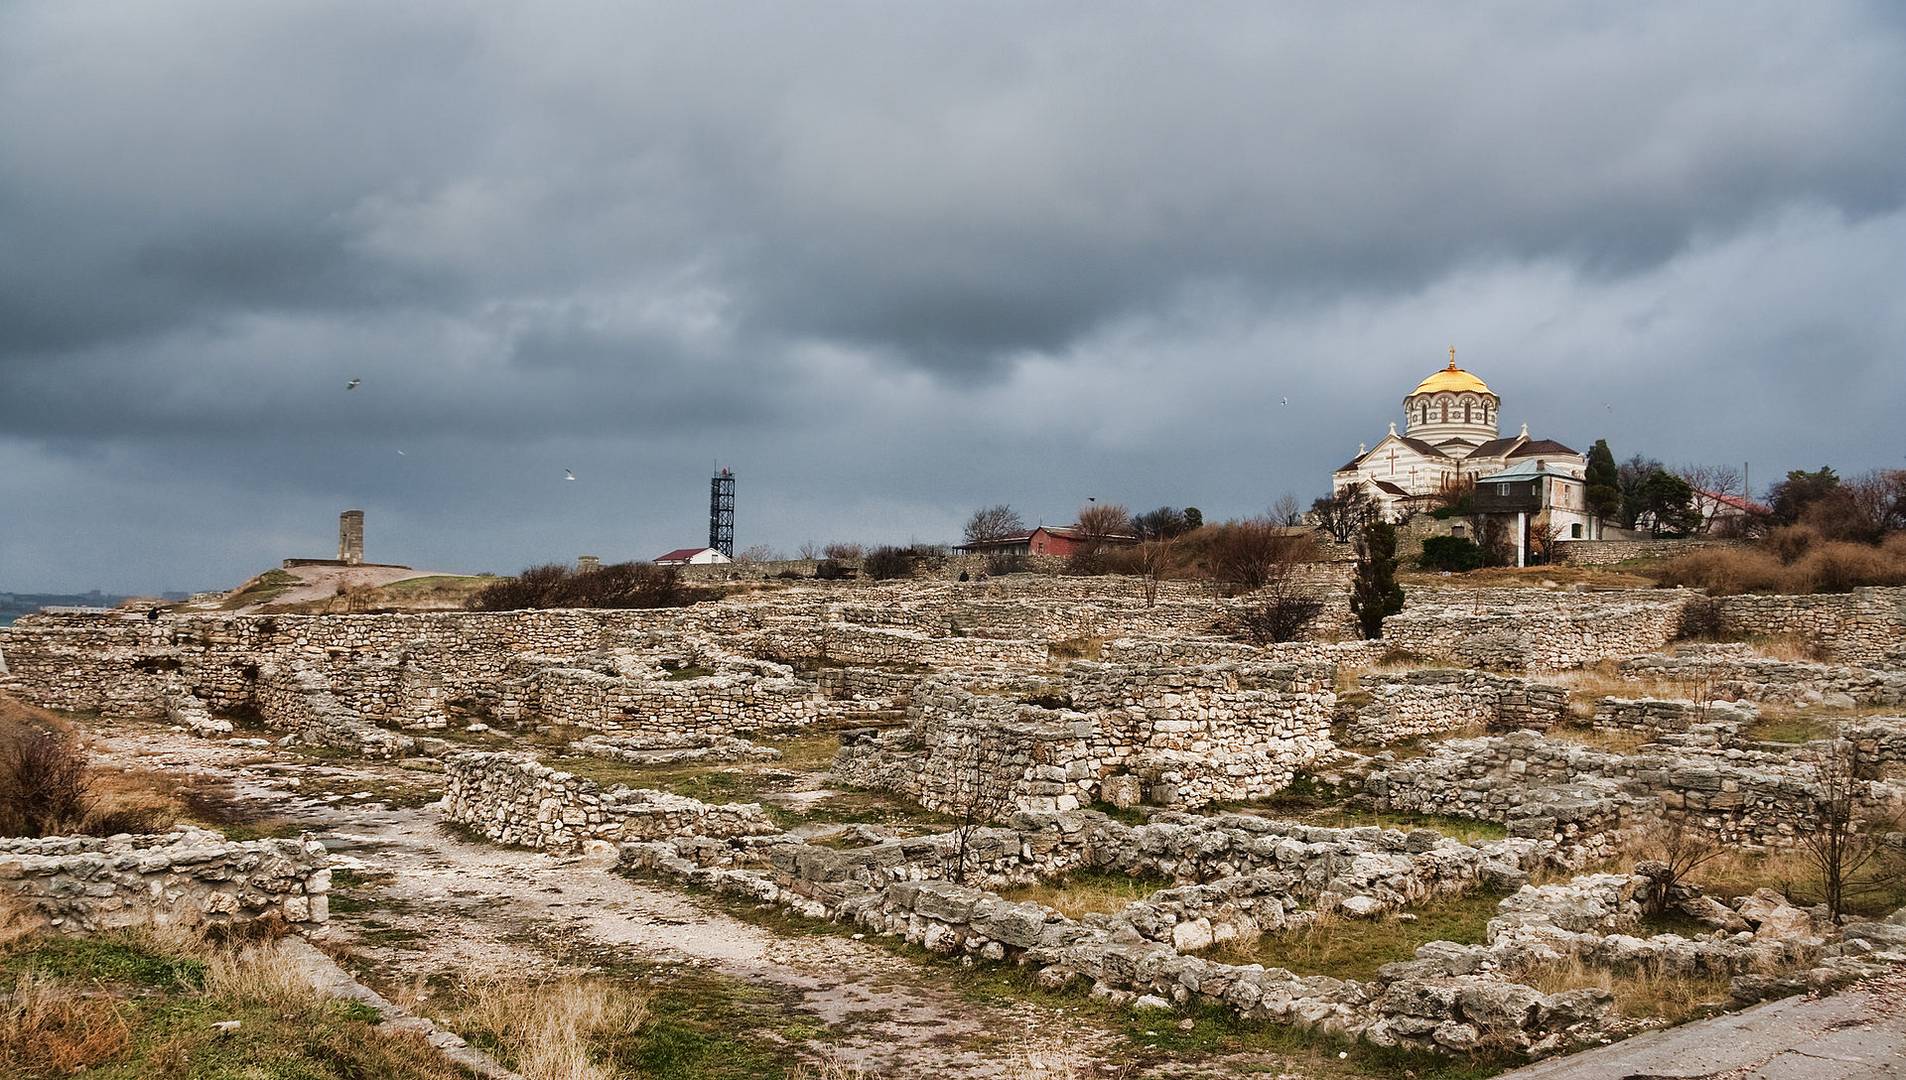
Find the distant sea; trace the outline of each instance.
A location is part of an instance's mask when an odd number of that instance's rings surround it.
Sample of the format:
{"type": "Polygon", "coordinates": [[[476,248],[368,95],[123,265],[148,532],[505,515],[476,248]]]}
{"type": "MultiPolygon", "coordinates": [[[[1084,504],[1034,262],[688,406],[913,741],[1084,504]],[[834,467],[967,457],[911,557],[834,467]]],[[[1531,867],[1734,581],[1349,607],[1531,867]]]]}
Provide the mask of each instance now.
{"type": "Polygon", "coordinates": [[[8,625],[20,616],[33,613],[45,607],[68,606],[93,607],[112,607],[126,598],[122,596],[93,591],[82,594],[32,594],[0,592],[0,626],[8,625]]]}

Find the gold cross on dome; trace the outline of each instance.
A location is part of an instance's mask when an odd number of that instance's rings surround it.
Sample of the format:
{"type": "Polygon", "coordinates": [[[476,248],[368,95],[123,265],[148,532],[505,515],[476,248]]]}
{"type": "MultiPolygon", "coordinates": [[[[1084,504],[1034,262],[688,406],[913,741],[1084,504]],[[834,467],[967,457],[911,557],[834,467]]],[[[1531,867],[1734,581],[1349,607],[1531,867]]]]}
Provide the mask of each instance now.
{"type": "Polygon", "coordinates": [[[1449,370],[1456,371],[1456,350],[1453,345],[1449,347],[1449,370]]]}

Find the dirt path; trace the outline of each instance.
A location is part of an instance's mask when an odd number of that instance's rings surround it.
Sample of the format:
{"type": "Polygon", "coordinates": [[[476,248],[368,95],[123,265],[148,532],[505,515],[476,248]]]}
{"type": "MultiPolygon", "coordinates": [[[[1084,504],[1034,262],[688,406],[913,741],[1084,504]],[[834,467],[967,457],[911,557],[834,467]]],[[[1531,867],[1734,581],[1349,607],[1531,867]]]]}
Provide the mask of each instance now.
{"type": "Polygon", "coordinates": [[[1092,1058],[1115,1039],[1089,1018],[1029,1004],[978,1004],[949,987],[947,974],[846,935],[782,935],[727,914],[712,900],[622,877],[607,869],[612,856],[561,857],[464,841],[445,830],[429,806],[405,806],[434,777],[382,763],[310,761],[273,748],[204,740],[156,726],[121,724],[95,734],[100,755],[121,765],[222,781],[250,812],[296,822],[326,844],[352,882],[374,883],[375,901],[364,910],[339,911],[319,942],[348,954],[361,976],[389,994],[418,993],[428,979],[566,967],[592,955],[621,955],[725,976],[770,990],[824,1030],[811,1042],[831,1048],[841,1061],[884,1077],[993,1077],[1025,1073],[1029,1057],[1092,1058]]]}

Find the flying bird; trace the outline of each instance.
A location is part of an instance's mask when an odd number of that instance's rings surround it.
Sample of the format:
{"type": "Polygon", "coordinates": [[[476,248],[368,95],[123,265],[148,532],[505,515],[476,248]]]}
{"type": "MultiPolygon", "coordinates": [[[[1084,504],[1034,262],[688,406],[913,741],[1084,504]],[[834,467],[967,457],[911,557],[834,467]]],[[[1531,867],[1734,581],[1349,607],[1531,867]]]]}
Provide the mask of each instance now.
{"type": "Polygon", "coordinates": [[[353,378],[348,381],[346,388],[348,390],[354,390],[360,385],[362,380],[359,378],[353,378]]]}
{"type": "Polygon", "coordinates": [[[1288,397],[1281,397],[1281,404],[1285,406],[1289,406],[1289,401],[1288,397]]]}
{"type": "Polygon", "coordinates": [[[564,472],[564,479],[567,481],[574,481],[578,479],[572,470],[565,469],[564,472]]]}
{"type": "Polygon", "coordinates": [[[395,452],[400,456],[407,456],[405,451],[403,449],[399,449],[395,452]]]}

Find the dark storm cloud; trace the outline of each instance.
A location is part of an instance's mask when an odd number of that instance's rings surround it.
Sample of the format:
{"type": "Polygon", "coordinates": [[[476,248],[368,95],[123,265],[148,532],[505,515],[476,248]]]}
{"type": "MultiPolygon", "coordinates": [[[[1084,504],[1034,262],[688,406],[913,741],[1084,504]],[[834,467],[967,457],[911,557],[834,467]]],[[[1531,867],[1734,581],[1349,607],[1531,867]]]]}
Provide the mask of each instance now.
{"type": "Polygon", "coordinates": [[[716,457],[742,468],[754,538],[786,546],[842,534],[943,537],[969,503],[1005,497],[1061,517],[1086,493],[1250,513],[1287,488],[1309,496],[1359,440],[1373,440],[1450,339],[1540,432],[1682,458],[1769,457],[1763,467],[1888,461],[1886,424],[1906,403],[1892,368],[1906,335],[1885,283],[1906,272],[1906,25],[1888,4],[1446,5],[1024,5],[424,5],[36,3],[0,8],[0,501],[0,587],[229,579],[316,537],[338,502],[368,504],[373,536],[443,564],[499,567],[580,547],[658,549],[694,539],[698,476],[716,457]],[[1583,402],[1625,394],[1624,411],[1584,415],[1583,402]],[[597,486],[545,483],[575,466],[597,486]]]}

